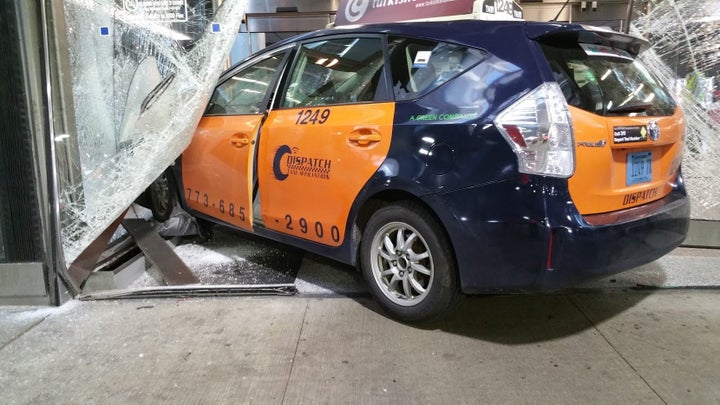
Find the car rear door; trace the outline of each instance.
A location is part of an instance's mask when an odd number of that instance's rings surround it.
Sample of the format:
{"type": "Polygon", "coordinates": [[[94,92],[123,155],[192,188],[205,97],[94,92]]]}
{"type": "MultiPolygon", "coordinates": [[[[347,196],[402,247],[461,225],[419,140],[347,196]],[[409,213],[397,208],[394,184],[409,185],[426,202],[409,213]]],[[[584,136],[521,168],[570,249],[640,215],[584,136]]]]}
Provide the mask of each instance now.
{"type": "Polygon", "coordinates": [[[386,85],[384,61],[384,40],[379,36],[367,37],[338,37],[302,43],[299,48],[275,110],[270,113],[262,130],[258,160],[259,198],[256,203],[255,221],[260,222],[268,229],[326,245],[338,246],[343,243],[349,211],[357,194],[384,161],[390,146],[395,107],[386,85]]]}
{"type": "Polygon", "coordinates": [[[241,228],[252,230],[252,201],[254,177],[254,160],[259,132],[267,114],[267,107],[277,80],[278,72],[287,52],[281,51],[262,56],[240,67],[217,87],[213,94],[206,113],[201,120],[192,141],[181,157],[184,198],[188,207],[193,210],[241,228]]]}
{"type": "Polygon", "coordinates": [[[570,107],[575,133],[576,171],[569,181],[570,195],[581,214],[597,214],[621,210],[658,200],[670,193],[681,162],[685,127],[683,115],[668,91],[633,54],[624,49],[592,43],[544,38],[541,42],[543,51],[570,107]]]}

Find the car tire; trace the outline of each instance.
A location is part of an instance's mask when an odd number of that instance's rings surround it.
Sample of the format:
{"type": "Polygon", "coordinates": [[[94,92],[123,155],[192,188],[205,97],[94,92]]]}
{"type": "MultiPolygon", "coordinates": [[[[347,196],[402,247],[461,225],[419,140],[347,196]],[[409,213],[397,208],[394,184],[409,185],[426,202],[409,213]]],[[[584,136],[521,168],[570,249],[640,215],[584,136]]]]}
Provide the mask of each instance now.
{"type": "Polygon", "coordinates": [[[169,219],[178,201],[178,197],[177,188],[174,182],[174,179],[171,174],[165,171],[148,187],[149,201],[150,208],[155,219],[160,222],[164,222],[169,219]]]}
{"type": "Polygon", "coordinates": [[[444,230],[434,218],[421,206],[412,202],[401,202],[378,209],[367,222],[362,235],[360,250],[360,264],[363,275],[373,295],[385,310],[393,317],[403,322],[434,321],[446,316],[454,307],[460,296],[459,286],[454,255],[444,230]]]}

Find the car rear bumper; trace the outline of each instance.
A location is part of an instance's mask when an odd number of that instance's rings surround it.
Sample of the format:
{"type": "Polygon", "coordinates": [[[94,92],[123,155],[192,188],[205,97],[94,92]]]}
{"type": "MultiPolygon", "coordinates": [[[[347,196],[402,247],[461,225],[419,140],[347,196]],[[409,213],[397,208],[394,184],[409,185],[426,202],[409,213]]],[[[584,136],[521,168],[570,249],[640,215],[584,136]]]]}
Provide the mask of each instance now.
{"type": "MultiPolygon", "coordinates": [[[[548,265],[538,278],[537,287],[544,289],[553,289],[565,287],[581,281],[617,273],[651,262],[666,254],[680,245],[686,237],[689,225],[690,205],[684,191],[677,190],[664,198],[640,208],[645,211],[636,210],[635,216],[624,213],[626,217],[624,221],[603,225],[594,225],[588,224],[571,228],[553,228],[550,234],[552,241],[549,245],[548,265]]],[[[588,218],[589,222],[597,218],[588,218]]]]}
{"type": "Polygon", "coordinates": [[[523,186],[511,181],[502,182],[439,195],[426,196],[425,200],[435,211],[447,229],[455,251],[462,288],[465,293],[473,293],[514,290],[552,290],[571,286],[579,282],[620,272],[648,263],[666,254],[681,244],[686,236],[689,224],[690,205],[680,176],[671,193],[660,200],[643,206],[614,213],[583,217],[576,210],[562,180],[546,180],[523,186]]]}

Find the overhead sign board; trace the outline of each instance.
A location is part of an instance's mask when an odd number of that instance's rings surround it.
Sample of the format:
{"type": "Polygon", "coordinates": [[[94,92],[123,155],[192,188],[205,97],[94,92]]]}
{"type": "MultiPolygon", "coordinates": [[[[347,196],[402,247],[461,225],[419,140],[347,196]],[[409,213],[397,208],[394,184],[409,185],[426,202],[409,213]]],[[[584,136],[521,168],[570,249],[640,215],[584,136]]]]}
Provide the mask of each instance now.
{"type": "Polygon", "coordinates": [[[340,0],[336,17],[336,26],[346,25],[376,23],[391,22],[447,16],[472,14],[474,0],[340,0]]]}
{"type": "Polygon", "coordinates": [[[454,16],[487,20],[523,20],[523,9],[514,0],[340,0],[335,22],[335,26],[418,20],[447,19],[454,16]]]}
{"type": "Polygon", "coordinates": [[[160,22],[184,22],[188,20],[188,13],[187,0],[123,0],[123,10],[135,16],[144,20],[160,22]]]}
{"type": "Polygon", "coordinates": [[[479,19],[492,20],[523,20],[523,11],[521,7],[512,0],[484,0],[481,7],[479,19]]]}

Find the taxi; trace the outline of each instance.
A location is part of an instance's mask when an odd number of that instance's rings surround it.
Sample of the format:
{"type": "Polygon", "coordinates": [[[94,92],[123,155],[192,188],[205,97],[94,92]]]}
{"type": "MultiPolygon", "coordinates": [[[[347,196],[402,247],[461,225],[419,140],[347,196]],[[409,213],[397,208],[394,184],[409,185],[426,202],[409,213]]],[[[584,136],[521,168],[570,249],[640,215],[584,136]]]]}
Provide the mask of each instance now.
{"type": "Polygon", "coordinates": [[[565,287],[586,279],[619,272],[653,261],[681,244],[687,233],[690,208],[681,173],[685,128],[683,113],[667,89],[636,56],[648,45],[642,38],[577,24],[467,21],[370,25],[308,33],[280,42],[248,58],[222,75],[190,144],[171,170],[181,206],[194,216],[278,241],[358,267],[378,302],[394,318],[408,322],[438,319],[449,312],[462,294],[512,290],[545,290],[565,287]]]}

